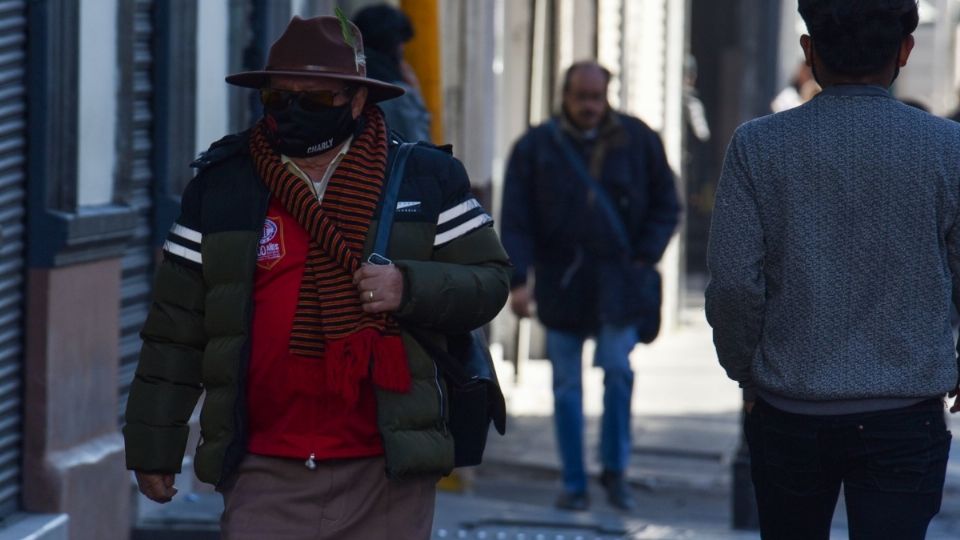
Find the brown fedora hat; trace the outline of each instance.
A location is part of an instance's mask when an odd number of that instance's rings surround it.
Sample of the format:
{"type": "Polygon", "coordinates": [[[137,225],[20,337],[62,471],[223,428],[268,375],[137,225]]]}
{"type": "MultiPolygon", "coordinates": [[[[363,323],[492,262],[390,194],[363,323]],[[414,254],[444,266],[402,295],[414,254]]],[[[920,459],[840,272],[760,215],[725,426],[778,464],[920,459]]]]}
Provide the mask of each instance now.
{"type": "Polygon", "coordinates": [[[377,102],[400,96],[406,92],[401,87],[366,77],[366,64],[361,33],[353,23],[337,17],[325,16],[305,19],[295,16],[279,39],[271,45],[266,68],[262,70],[238,73],[227,76],[225,81],[234,85],[253,88],[262,88],[269,85],[269,78],[276,75],[330,79],[359,83],[368,88],[368,101],[377,102]]]}

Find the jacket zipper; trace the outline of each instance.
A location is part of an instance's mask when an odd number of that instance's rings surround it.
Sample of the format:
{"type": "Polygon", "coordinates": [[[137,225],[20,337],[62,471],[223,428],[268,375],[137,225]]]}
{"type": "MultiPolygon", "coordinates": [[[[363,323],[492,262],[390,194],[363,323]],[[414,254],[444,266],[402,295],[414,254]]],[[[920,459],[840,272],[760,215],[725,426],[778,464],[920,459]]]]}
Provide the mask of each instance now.
{"type": "Polygon", "coordinates": [[[439,370],[434,362],[435,377],[435,381],[438,392],[440,413],[440,426],[445,434],[447,430],[447,423],[445,401],[444,395],[441,384],[439,370]]]}
{"type": "Polygon", "coordinates": [[[565,289],[569,286],[583,262],[583,249],[581,246],[577,246],[574,259],[570,265],[565,271],[560,282],[561,289],[565,289]]]}
{"type": "MultiPolygon", "coordinates": [[[[252,308],[246,319],[247,341],[241,351],[238,364],[237,379],[237,395],[233,406],[234,434],[223,454],[221,466],[220,477],[217,482],[218,486],[234,471],[238,468],[246,449],[247,428],[246,424],[247,420],[245,411],[246,403],[246,391],[247,371],[249,367],[250,345],[250,332],[252,328],[252,308]],[[231,459],[231,454],[237,455],[231,459]]],[[[263,223],[269,211],[270,193],[267,191],[259,209],[259,218],[256,222],[260,228],[254,230],[262,232],[263,223]]],[[[255,274],[257,260],[255,255],[251,262],[255,274]]],[[[252,303],[253,287],[252,280],[250,286],[250,299],[252,303]]]]}

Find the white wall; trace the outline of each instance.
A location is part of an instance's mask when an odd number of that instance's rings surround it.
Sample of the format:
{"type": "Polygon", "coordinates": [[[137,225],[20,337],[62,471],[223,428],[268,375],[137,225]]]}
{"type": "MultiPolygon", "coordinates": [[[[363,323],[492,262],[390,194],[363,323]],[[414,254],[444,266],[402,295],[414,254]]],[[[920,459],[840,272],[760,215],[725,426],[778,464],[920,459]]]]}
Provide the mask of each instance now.
{"type": "Polygon", "coordinates": [[[907,66],[903,70],[894,88],[898,98],[916,100],[927,106],[934,114],[945,115],[952,113],[957,104],[957,83],[956,79],[958,54],[957,47],[958,18],[960,18],[960,3],[956,0],[929,0],[920,3],[921,24],[914,35],[916,44],[907,66]]]}
{"type": "Polygon", "coordinates": [[[494,143],[496,132],[495,74],[493,69],[495,49],[494,36],[494,2],[468,2],[463,5],[465,12],[462,45],[465,57],[470,59],[462,69],[463,102],[461,112],[460,154],[474,187],[482,188],[492,184],[492,168],[495,150],[494,143]]]}
{"type": "Polygon", "coordinates": [[[229,10],[229,0],[204,0],[197,3],[198,17],[196,119],[196,148],[198,153],[206,149],[210,143],[224,136],[229,130],[228,84],[223,80],[228,74],[229,10]]]}
{"type": "MultiPolygon", "coordinates": [[[[326,15],[334,15],[335,6],[339,3],[334,0],[291,0],[291,17],[297,15],[303,18],[309,18],[326,15]]],[[[352,16],[354,12],[347,5],[344,10],[348,17],[352,16]]],[[[349,2],[338,2],[343,5],[349,4],[349,2]]]]}
{"type": "MultiPolygon", "coordinates": [[[[608,42],[601,41],[601,54],[620,58],[621,109],[640,118],[652,128],[660,133],[670,165],[675,172],[680,170],[682,151],[682,83],[685,48],[686,11],[684,3],[667,0],[629,0],[624,5],[622,27],[623,43],[618,55],[608,42]]],[[[670,331],[678,319],[681,290],[681,264],[679,244],[680,236],[675,235],[659,266],[663,276],[663,329],[670,331]]],[[[678,184],[678,191],[683,194],[682,184],[678,184]]]]}
{"type": "Polygon", "coordinates": [[[79,117],[78,164],[78,206],[106,204],[112,202],[116,156],[117,94],[118,85],[117,42],[117,0],[87,0],[80,5],[78,113],[79,117]]]}
{"type": "Polygon", "coordinates": [[[611,107],[618,110],[622,109],[624,89],[621,64],[623,58],[622,41],[623,22],[622,17],[623,11],[622,0],[598,0],[597,25],[597,61],[611,72],[611,78],[608,90],[608,97],[611,107]]]}
{"type": "Polygon", "coordinates": [[[785,88],[791,81],[798,68],[804,61],[804,57],[800,43],[800,37],[807,32],[806,26],[798,12],[796,2],[787,1],[782,3],[779,55],[777,71],[777,90],[785,88]]]}
{"type": "Polygon", "coordinates": [[[312,16],[312,7],[310,4],[309,0],[291,0],[291,16],[299,16],[302,18],[308,18],[312,16]]]}
{"type": "Polygon", "coordinates": [[[665,75],[668,45],[666,33],[667,7],[664,0],[635,0],[625,3],[624,22],[624,41],[622,55],[622,78],[625,90],[622,108],[627,112],[637,116],[649,125],[654,130],[662,132],[666,121],[666,100],[665,75]]]}

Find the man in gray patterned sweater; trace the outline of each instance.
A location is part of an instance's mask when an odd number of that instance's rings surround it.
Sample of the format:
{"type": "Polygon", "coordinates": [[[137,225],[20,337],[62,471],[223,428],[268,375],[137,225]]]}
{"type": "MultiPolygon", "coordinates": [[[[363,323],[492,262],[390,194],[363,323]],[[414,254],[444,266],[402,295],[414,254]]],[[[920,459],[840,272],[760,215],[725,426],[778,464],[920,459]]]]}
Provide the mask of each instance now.
{"type": "MultiPolygon", "coordinates": [[[[958,363],[950,317],[952,292],[960,290],[960,126],[899,103],[887,91],[911,53],[918,16],[916,0],[800,0],[799,5],[809,33],[801,41],[807,60],[824,92],[802,107],[747,123],[737,130],[730,145],[717,193],[708,257],[711,274],[705,305],[720,363],[744,390],[745,423],[763,538],[828,538],[840,487],[844,488],[851,538],[924,538],[929,521],[939,511],[951,436],[945,424],[944,397],[958,390],[958,363]]],[[[960,412],[960,397],[950,411],[960,412]]]]}

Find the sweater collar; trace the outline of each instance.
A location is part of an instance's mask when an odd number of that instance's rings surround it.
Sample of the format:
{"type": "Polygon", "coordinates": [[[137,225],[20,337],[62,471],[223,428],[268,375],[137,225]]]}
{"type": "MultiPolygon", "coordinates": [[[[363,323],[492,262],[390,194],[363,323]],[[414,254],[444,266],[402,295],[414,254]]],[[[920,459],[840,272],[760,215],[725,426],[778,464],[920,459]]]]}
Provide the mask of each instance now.
{"type": "Polygon", "coordinates": [[[617,114],[613,110],[609,110],[599,126],[589,133],[584,132],[575,126],[570,120],[565,112],[561,111],[556,118],[562,131],[569,135],[574,141],[581,145],[595,143],[599,141],[611,142],[615,144],[626,143],[625,131],[621,121],[617,114]]]}
{"type": "Polygon", "coordinates": [[[890,98],[892,97],[888,90],[879,86],[871,85],[845,84],[831,86],[824,89],[820,92],[819,96],[854,97],[883,97],[890,98]]]}

